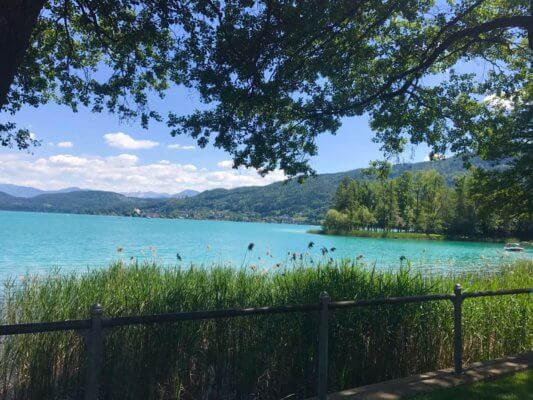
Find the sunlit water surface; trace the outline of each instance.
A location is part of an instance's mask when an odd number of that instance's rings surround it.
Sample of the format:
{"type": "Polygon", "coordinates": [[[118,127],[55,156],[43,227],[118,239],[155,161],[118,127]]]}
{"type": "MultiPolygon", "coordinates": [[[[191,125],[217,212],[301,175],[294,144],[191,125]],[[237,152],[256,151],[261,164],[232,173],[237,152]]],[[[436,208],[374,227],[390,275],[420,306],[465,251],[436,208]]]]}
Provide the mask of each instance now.
{"type": "Polygon", "coordinates": [[[166,265],[179,264],[177,254],[182,258],[181,265],[196,264],[230,263],[236,267],[255,265],[258,270],[267,271],[279,263],[290,267],[293,252],[315,263],[326,258],[322,254],[323,247],[329,250],[326,257],[359,259],[368,267],[373,265],[378,269],[395,269],[400,267],[400,260],[402,256],[411,262],[412,268],[434,273],[443,273],[485,269],[496,269],[519,257],[533,259],[533,251],[529,249],[522,253],[504,252],[502,243],[381,239],[315,235],[306,232],[319,227],[306,225],[163,219],[149,219],[122,217],[15,212],[0,211],[0,280],[19,277],[27,273],[40,273],[59,268],[62,272],[79,271],[104,267],[114,260],[134,261],[155,260],[166,265]],[[251,242],[255,245],[251,251],[246,250],[251,242]],[[312,248],[308,249],[309,242],[315,243],[312,248]]]}

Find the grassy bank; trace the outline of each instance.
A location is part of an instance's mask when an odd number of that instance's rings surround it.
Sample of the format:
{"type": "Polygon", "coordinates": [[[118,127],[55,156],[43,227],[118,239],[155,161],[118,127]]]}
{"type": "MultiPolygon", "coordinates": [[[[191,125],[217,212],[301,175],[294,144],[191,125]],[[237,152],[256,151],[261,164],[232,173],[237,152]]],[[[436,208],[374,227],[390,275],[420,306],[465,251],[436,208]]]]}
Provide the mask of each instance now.
{"type": "Polygon", "coordinates": [[[412,232],[375,231],[361,230],[354,230],[346,232],[335,232],[322,229],[317,229],[315,230],[308,230],[307,233],[317,234],[343,236],[363,237],[376,238],[401,239],[428,240],[445,240],[462,241],[485,242],[505,243],[508,242],[520,242],[520,240],[516,238],[489,238],[479,237],[457,236],[438,234],[431,234],[412,232]]]}
{"type": "Polygon", "coordinates": [[[444,235],[438,234],[430,234],[410,232],[374,231],[360,230],[356,230],[345,232],[334,232],[321,229],[315,230],[309,230],[308,233],[328,235],[345,236],[361,237],[378,238],[401,239],[431,240],[445,240],[448,238],[444,235]]]}
{"type": "MultiPolygon", "coordinates": [[[[426,278],[403,270],[397,273],[378,273],[348,261],[311,268],[298,267],[273,273],[264,273],[219,266],[208,269],[194,268],[162,268],[155,265],[112,265],[108,269],[80,275],[51,275],[41,278],[28,278],[15,285],[6,285],[1,315],[2,323],[16,323],[86,318],[91,304],[100,301],[107,316],[118,316],[196,310],[317,302],[320,291],[325,290],[336,300],[451,292],[455,281],[462,282],[465,291],[484,290],[533,286],[533,262],[519,262],[503,272],[487,275],[468,274],[458,277],[426,278]]],[[[317,314],[311,313],[249,317],[114,329],[105,336],[102,399],[278,399],[293,394],[296,399],[313,395],[316,387],[317,347],[317,314]]],[[[330,391],[338,390],[453,365],[453,324],[451,303],[446,301],[411,305],[384,306],[368,309],[336,311],[331,317],[330,342],[330,391]]],[[[1,348],[0,387],[6,399],[66,399],[80,397],[84,374],[84,344],[78,335],[71,333],[49,333],[5,338],[1,348]]],[[[529,295],[467,300],[464,305],[464,337],[466,362],[494,358],[533,348],[533,305],[529,295]]]]}
{"type": "Polygon", "coordinates": [[[494,400],[533,400],[533,370],[522,371],[511,376],[494,380],[482,381],[472,384],[444,390],[440,390],[435,392],[411,397],[404,400],[469,400],[473,399],[494,400]]]}

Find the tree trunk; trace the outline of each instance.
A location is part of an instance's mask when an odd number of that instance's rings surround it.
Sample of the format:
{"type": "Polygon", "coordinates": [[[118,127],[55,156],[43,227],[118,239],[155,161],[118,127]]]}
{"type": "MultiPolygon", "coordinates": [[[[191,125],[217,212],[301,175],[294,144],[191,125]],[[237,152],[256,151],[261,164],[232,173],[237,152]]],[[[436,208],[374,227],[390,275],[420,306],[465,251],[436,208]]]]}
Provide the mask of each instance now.
{"type": "Polygon", "coordinates": [[[0,109],[7,104],[7,95],[16,75],[17,70],[30,43],[30,36],[36,24],[40,12],[44,5],[45,0],[0,0],[0,109]]]}

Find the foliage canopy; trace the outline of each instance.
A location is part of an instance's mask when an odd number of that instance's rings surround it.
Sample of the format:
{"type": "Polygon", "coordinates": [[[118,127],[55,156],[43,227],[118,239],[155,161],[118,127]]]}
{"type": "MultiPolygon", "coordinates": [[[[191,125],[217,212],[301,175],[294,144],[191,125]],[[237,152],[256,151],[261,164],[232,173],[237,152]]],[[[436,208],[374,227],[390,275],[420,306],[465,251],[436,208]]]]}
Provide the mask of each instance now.
{"type": "MultiPolygon", "coordinates": [[[[441,153],[445,148],[457,153],[478,153],[486,157],[521,157],[530,150],[531,82],[531,50],[532,20],[529,0],[391,0],[380,2],[365,0],[297,1],[201,0],[190,2],[178,0],[7,0],[0,13],[0,50],[4,56],[0,62],[0,111],[15,112],[24,104],[35,106],[52,101],[77,109],[81,103],[96,112],[110,111],[124,118],[139,118],[145,127],[151,119],[167,122],[173,135],[189,134],[203,147],[210,141],[234,155],[234,166],[253,166],[264,173],[280,167],[290,176],[312,173],[307,160],[317,152],[315,137],[324,132],[336,133],[342,118],[368,113],[377,139],[388,153],[398,152],[408,143],[427,143],[441,153]],[[207,108],[186,116],[173,109],[166,115],[149,108],[148,93],[153,91],[162,96],[172,85],[183,85],[196,89],[207,108]],[[484,73],[459,73],[453,69],[481,61],[485,62],[484,73]],[[503,141],[517,144],[496,154],[491,150],[503,141]]],[[[0,126],[0,144],[26,148],[34,142],[29,133],[6,122],[0,126]]]]}

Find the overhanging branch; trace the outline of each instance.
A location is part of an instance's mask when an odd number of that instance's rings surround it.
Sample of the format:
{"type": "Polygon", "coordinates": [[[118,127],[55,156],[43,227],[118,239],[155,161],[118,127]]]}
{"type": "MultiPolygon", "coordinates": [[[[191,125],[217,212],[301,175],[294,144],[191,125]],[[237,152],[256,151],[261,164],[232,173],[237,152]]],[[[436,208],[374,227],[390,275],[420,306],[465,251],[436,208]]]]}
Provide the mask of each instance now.
{"type": "MultiPolygon", "coordinates": [[[[342,108],[332,108],[329,110],[323,110],[321,114],[342,114],[353,110],[362,108],[367,106],[379,99],[389,100],[398,96],[405,94],[414,81],[420,77],[422,73],[428,69],[440,56],[456,43],[462,39],[469,37],[474,37],[497,30],[502,29],[521,28],[527,30],[531,36],[531,31],[533,16],[515,16],[513,17],[503,17],[472,27],[463,29],[452,34],[442,41],[423,61],[401,73],[393,76],[372,95],[342,108]],[[405,82],[397,89],[389,92],[393,85],[405,78],[405,82]]],[[[530,40],[530,48],[532,44],[530,40]]]]}

